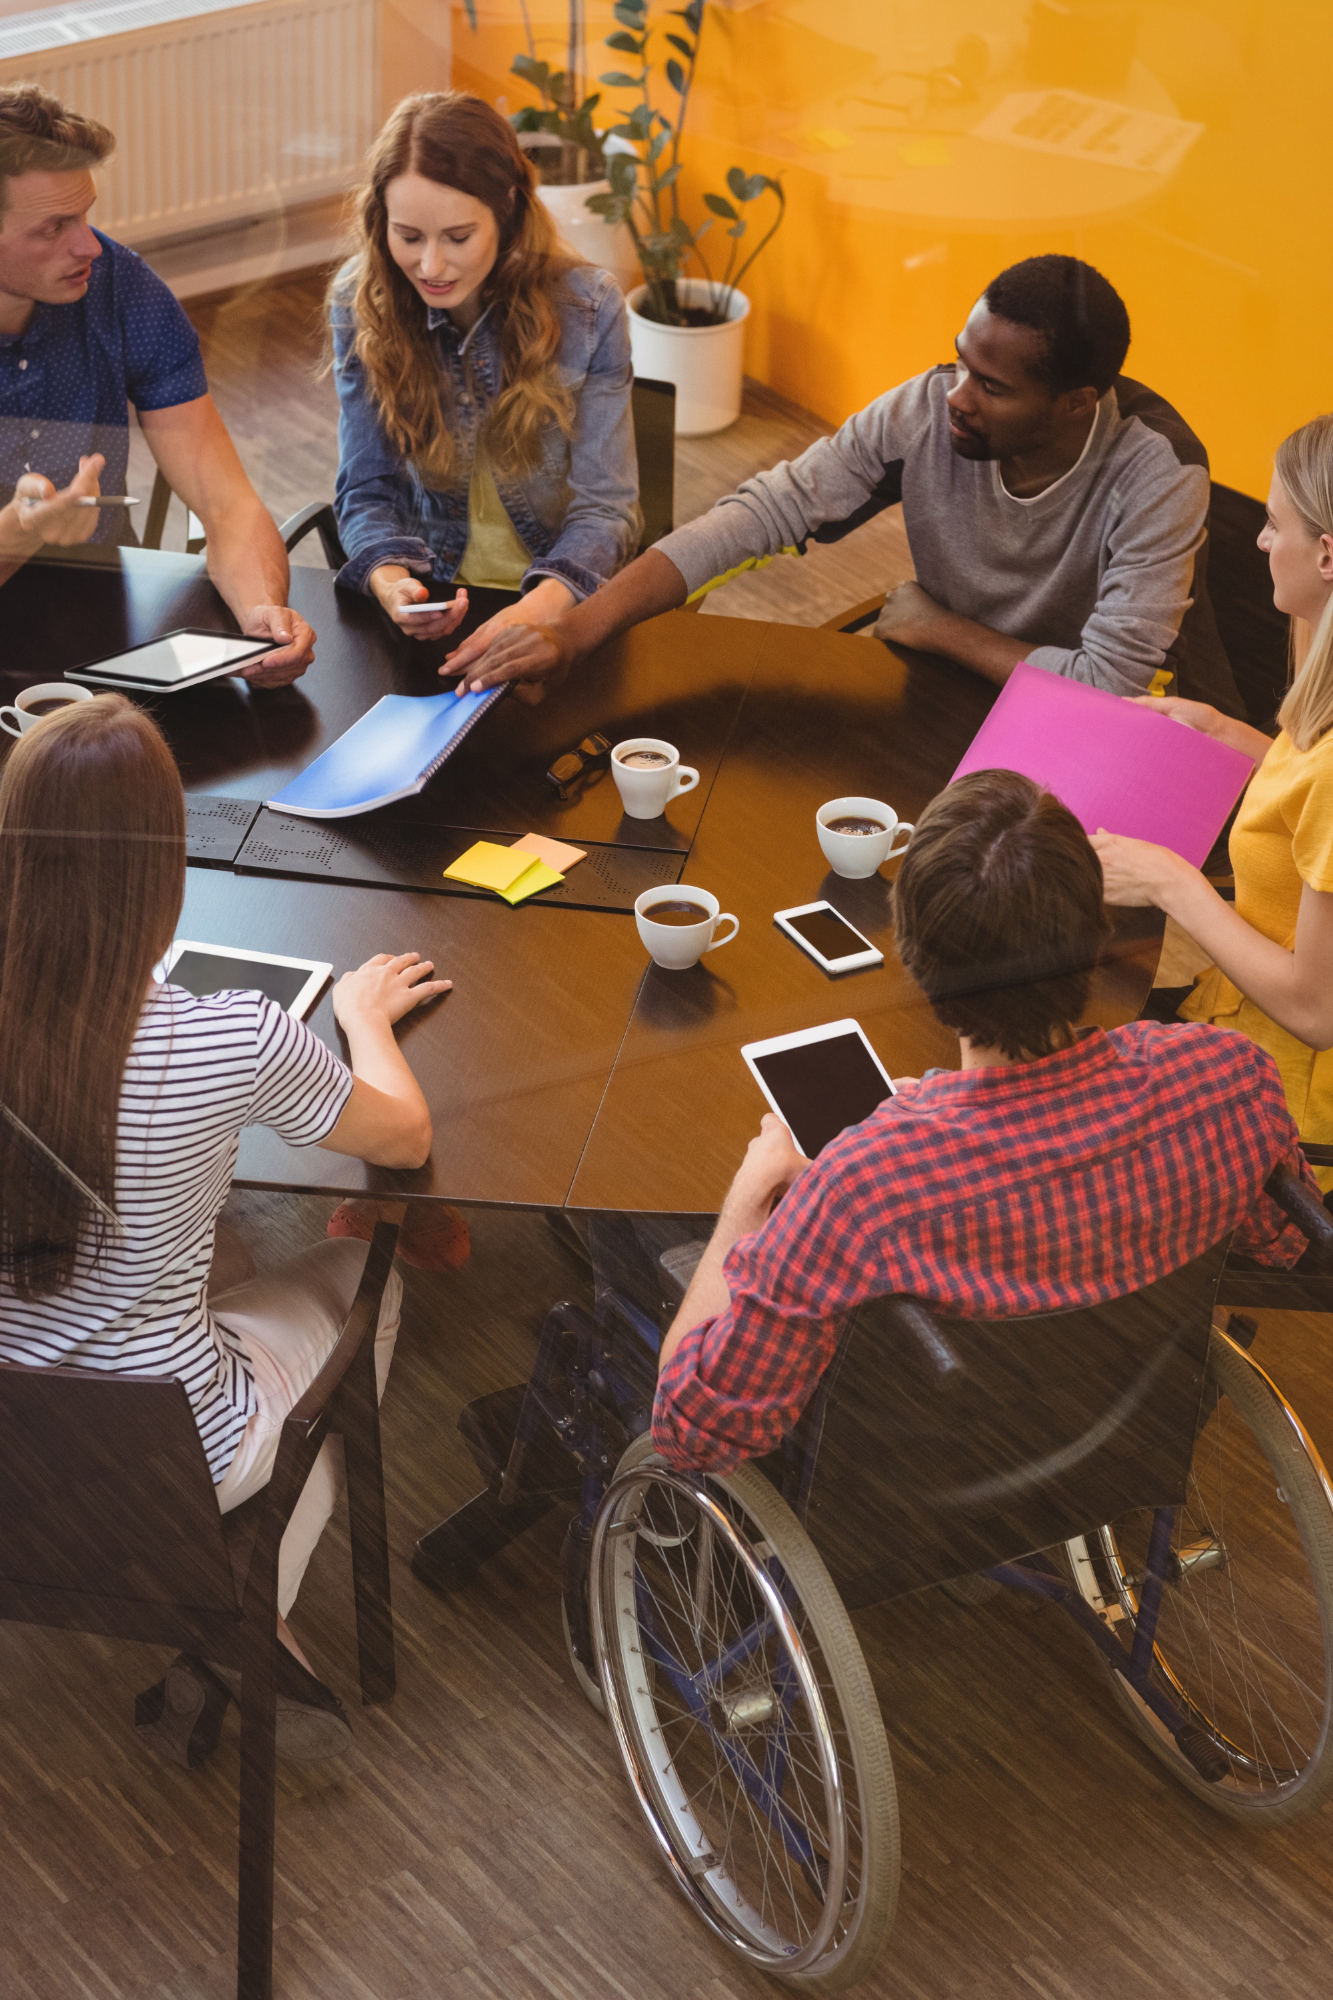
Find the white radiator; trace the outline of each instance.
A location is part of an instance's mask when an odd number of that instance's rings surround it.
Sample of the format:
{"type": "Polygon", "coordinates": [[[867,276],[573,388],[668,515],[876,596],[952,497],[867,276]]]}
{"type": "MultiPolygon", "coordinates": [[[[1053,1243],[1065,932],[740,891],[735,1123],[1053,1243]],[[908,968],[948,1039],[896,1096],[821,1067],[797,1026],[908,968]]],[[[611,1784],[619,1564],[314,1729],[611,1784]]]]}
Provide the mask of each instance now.
{"type": "Polygon", "coordinates": [[[64,7],[0,20],[0,83],[33,78],[72,106],[105,122],[117,136],[117,154],[102,175],[96,225],[119,240],[135,243],[188,234],[327,197],[351,185],[379,122],[379,0],[261,0],[242,6],[180,0],[119,0],[119,4],[64,7]]]}

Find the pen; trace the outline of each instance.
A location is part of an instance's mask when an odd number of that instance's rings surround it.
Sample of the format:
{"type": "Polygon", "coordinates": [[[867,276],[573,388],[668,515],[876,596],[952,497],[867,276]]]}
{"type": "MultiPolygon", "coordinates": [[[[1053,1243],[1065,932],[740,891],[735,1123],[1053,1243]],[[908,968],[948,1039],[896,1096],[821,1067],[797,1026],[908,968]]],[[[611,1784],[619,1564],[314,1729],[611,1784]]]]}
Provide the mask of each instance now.
{"type": "MultiPolygon", "coordinates": [[[[125,495],[82,495],[74,498],[73,505],[84,508],[132,507],[143,503],[137,497],[125,495]]],[[[20,500],[23,507],[28,508],[52,504],[29,495],[21,495],[20,500]]]]}

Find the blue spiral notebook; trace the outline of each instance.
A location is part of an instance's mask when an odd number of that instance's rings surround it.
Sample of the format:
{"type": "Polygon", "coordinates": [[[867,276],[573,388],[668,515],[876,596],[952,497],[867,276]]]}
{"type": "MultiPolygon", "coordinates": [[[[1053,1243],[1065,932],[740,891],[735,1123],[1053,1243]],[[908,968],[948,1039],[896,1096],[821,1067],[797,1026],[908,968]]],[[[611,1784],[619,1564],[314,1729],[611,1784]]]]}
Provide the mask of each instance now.
{"type": "Polygon", "coordinates": [[[485,713],[504,695],[504,687],[460,696],[449,690],[431,697],[384,696],[267,805],[273,810],[319,819],[331,819],[364,813],[421,792],[485,713]]]}

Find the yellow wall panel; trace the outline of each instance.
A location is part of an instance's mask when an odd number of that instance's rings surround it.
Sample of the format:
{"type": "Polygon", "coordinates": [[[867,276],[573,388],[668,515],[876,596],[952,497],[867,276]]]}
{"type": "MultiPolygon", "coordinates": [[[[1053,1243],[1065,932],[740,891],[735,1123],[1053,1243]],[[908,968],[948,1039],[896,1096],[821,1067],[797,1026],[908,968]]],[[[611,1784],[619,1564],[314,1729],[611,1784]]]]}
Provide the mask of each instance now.
{"type": "MultiPolygon", "coordinates": [[[[984,282],[1008,262],[1049,249],[1087,257],[1123,292],[1135,330],[1128,370],[1172,399],[1208,443],[1216,478],[1262,495],[1277,440],[1333,400],[1333,266],[1325,208],[1328,79],[1333,72],[1333,6],[1314,0],[910,0],[716,0],[709,5],[683,185],[686,213],[697,217],[701,190],[721,187],[729,164],[783,175],[789,198],[788,224],[746,282],[754,304],[745,359],[748,372],[834,422],[890,384],[950,354],[954,334],[984,282]]],[[[526,93],[505,71],[524,34],[519,0],[482,0],[477,33],[454,5],[455,80],[515,109],[526,93]]],[[[543,0],[531,13],[541,55],[560,59],[567,12],[543,0]]],[[[589,71],[622,65],[600,46],[611,5],[589,0],[589,71]]]]}

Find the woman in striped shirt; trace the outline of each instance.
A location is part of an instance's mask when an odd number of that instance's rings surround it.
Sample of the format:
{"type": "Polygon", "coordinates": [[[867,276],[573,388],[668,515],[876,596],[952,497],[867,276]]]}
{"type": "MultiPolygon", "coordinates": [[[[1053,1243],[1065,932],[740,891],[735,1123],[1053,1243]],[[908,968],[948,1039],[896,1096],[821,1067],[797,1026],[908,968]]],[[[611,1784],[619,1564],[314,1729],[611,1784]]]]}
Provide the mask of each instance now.
{"type": "MultiPolygon", "coordinates": [[[[431,1150],[430,1112],[392,1033],[397,1019],[448,988],[416,954],[380,955],[340,979],[332,999],[351,1052],[350,1070],[302,1023],[253,990],[197,998],[151,976],[176,931],[185,885],[185,806],[178,772],[156,724],[122,697],[108,693],[39,721],[12,750],[0,789],[0,1361],[176,1377],[186,1386],[223,1512],[240,1504],[269,1481],[282,1423],[329,1353],[358,1285],[367,1246],[349,1239],[322,1243],[280,1271],[218,1289],[210,1280],[217,1218],[229,1189],[242,1128],[266,1124],[294,1145],[316,1144],[387,1167],[419,1167],[431,1150]]],[[[339,1754],[351,1730],[337,1698],[312,1673],[283,1622],[338,1492],[341,1448],[330,1440],[316,1462],[283,1541],[280,1560],[279,1749],[298,1758],[339,1754]]],[[[179,1660],[159,1691],[155,1747],[197,1763],[216,1741],[230,1688],[201,1663],[179,1660]]],[[[375,1349],[381,1395],[397,1329],[401,1286],[395,1274],[386,1288],[375,1349]]]]}

